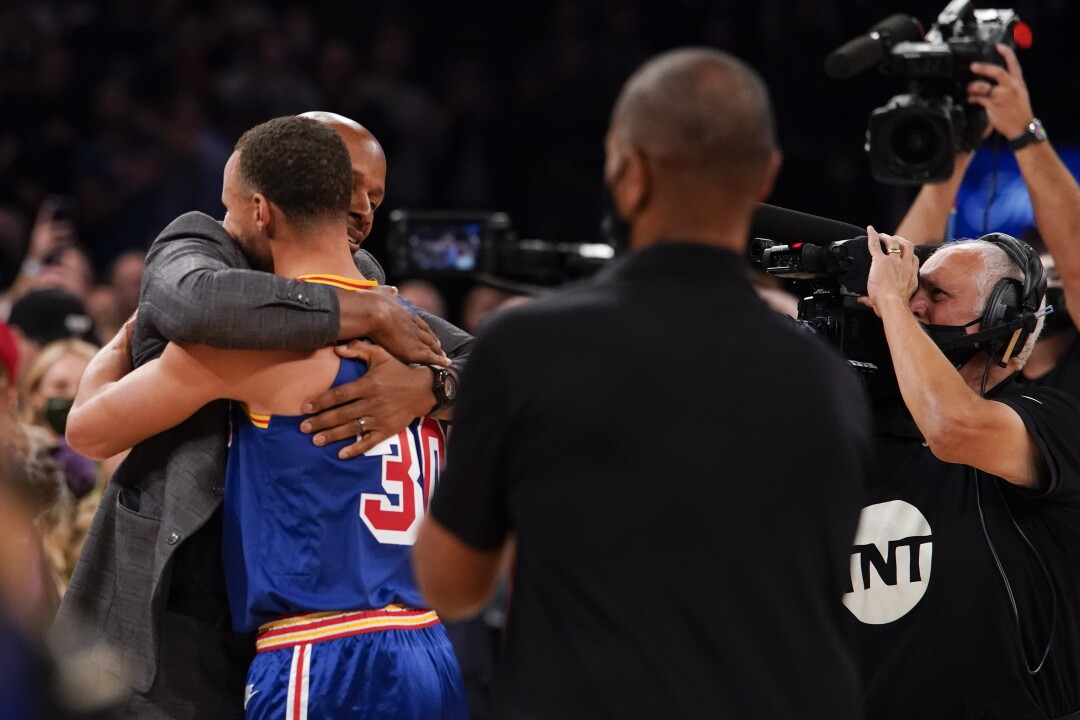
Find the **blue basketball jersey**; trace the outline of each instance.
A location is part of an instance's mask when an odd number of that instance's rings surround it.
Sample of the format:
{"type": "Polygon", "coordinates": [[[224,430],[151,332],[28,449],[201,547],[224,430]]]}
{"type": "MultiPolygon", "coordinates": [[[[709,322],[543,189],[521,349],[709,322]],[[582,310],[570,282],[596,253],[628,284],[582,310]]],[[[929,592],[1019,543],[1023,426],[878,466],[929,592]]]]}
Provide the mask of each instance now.
{"type": "MultiPolygon", "coordinates": [[[[336,455],[352,438],[318,447],[298,427],[305,416],[253,415],[240,403],[234,401],[226,478],[223,551],[229,602],[235,628],[245,633],[284,615],[325,611],[378,609],[393,605],[417,608],[424,606],[411,570],[409,555],[439,471],[445,439],[438,421],[421,417],[400,433],[358,458],[341,460],[336,455]]],[[[363,376],[367,366],[357,360],[341,359],[333,387],[363,376]]]]}

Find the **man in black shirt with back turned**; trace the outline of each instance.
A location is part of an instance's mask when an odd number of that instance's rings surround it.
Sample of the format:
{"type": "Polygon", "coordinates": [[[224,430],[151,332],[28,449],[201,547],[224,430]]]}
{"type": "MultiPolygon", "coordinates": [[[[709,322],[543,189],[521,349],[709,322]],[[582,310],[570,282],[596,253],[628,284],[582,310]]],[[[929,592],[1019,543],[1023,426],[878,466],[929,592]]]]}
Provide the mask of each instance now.
{"type": "Polygon", "coordinates": [[[859,381],[825,344],[799,331],[757,297],[746,273],[746,239],[754,205],[768,194],[779,164],[767,91],[753,71],[731,56],[712,50],[684,48],[655,57],[629,79],[615,107],[607,140],[606,179],[617,215],[628,223],[631,253],[589,282],[500,315],[484,331],[466,369],[445,473],[414,551],[418,580],[433,608],[449,619],[477,613],[492,590],[510,536],[516,547],[504,663],[496,690],[497,716],[538,718],[859,718],[854,657],[843,633],[841,597],[867,457],[867,416],[859,381]]]}

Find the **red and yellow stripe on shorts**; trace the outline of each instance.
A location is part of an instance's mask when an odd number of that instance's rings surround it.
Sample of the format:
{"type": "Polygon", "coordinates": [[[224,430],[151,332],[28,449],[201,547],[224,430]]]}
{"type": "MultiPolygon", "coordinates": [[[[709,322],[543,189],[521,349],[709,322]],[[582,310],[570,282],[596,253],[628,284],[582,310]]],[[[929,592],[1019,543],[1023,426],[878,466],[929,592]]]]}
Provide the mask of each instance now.
{"type": "Polygon", "coordinates": [[[261,626],[256,642],[257,653],[371,632],[392,629],[416,629],[438,625],[440,620],[434,611],[405,608],[398,606],[389,606],[380,610],[345,612],[320,612],[286,617],[261,626]]]}
{"type": "Polygon", "coordinates": [[[256,642],[257,653],[291,648],[293,652],[286,701],[286,720],[307,720],[308,712],[310,669],[312,646],[319,642],[372,632],[396,629],[421,629],[439,624],[440,620],[434,611],[411,609],[398,606],[389,606],[380,610],[348,612],[320,612],[286,617],[261,626],[256,642]]]}

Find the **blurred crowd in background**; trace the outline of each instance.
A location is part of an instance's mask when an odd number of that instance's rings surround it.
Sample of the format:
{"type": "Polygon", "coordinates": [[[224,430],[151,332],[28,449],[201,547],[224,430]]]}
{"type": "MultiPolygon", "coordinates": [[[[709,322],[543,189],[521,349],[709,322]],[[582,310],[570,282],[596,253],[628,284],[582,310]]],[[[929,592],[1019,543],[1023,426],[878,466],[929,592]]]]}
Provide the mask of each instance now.
{"type": "MultiPolygon", "coordinates": [[[[615,91],[634,66],[665,47],[698,43],[728,49],[757,67],[774,93],[786,162],[773,203],[857,223],[897,221],[913,195],[909,190],[871,184],[862,146],[868,113],[902,88],[900,81],[871,71],[841,83],[827,79],[821,65],[828,52],[892,12],[910,13],[929,26],[945,1],[800,0],[631,2],[627,0],[566,0],[522,5],[485,0],[464,4],[403,1],[305,3],[243,0],[7,0],[0,9],[0,212],[0,288],[13,280],[44,200],[60,195],[53,212],[76,219],[75,230],[99,279],[124,251],[144,249],[162,227],[183,211],[200,210],[220,217],[220,172],[240,132],[271,117],[317,109],[339,112],[365,124],[382,142],[389,161],[387,207],[502,210],[509,213],[520,236],[559,241],[594,241],[601,209],[602,136],[615,91]]],[[[1021,56],[1034,98],[1069,97],[1080,88],[1076,74],[1056,72],[1080,17],[1080,6],[1067,0],[1023,1],[1012,5],[1034,30],[1035,45],[1021,56]]],[[[1064,109],[1040,104],[1057,146],[1074,143],[1064,109]]],[[[378,222],[369,246],[378,256],[386,223],[378,222]]]]}
{"type": "MultiPolygon", "coordinates": [[[[263,0],[3,0],[0,9],[0,322],[0,514],[0,697],[34,673],[12,650],[24,641],[7,624],[45,628],[61,597],[102,490],[120,457],[98,464],[73,453],[63,440],[64,421],[80,376],[98,346],[113,337],[137,306],[145,251],[161,229],[179,214],[196,209],[221,218],[221,172],[241,132],[269,118],[313,110],[337,111],[366,125],[384,146],[388,160],[387,197],[366,247],[382,257],[389,209],[499,210],[509,213],[518,236],[561,242],[595,242],[604,205],[602,188],[603,136],[615,94],[631,71],[652,54],[676,45],[703,44],[731,51],[757,68],[773,91],[785,164],[771,203],[864,225],[895,226],[915,191],[872,183],[862,145],[869,113],[903,88],[899,80],[871,71],[841,83],[827,80],[821,65],[827,53],[893,12],[913,14],[929,26],[945,0],[759,0],[753,3],[730,0],[563,0],[535,3],[322,0],[317,3],[263,0]]],[[[1070,0],[1020,0],[1011,5],[1034,30],[1035,46],[1021,56],[1032,97],[1059,150],[1080,141],[1068,104],[1050,100],[1080,95],[1080,74],[1058,71],[1080,20],[1080,4],[1070,0]]],[[[502,290],[461,280],[390,277],[411,301],[475,334],[487,314],[514,300],[502,290]]]]}
{"type": "MultiPolygon", "coordinates": [[[[907,12],[930,24],[944,2],[765,0],[746,4],[729,0],[562,0],[524,5],[486,0],[470,3],[208,0],[6,0],[0,7],[0,321],[0,387],[4,434],[11,437],[26,491],[19,501],[43,538],[35,584],[24,591],[54,608],[74,562],[103,483],[117,459],[100,466],[72,453],[63,442],[63,419],[82,371],[98,345],[113,336],[137,305],[145,249],[167,223],[185,211],[199,210],[221,218],[221,176],[234,142],[244,130],[269,118],[319,109],[340,113],[364,123],[382,142],[388,159],[387,200],[366,247],[381,256],[388,208],[506,210],[520,236],[572,242],[596,241],[602,209],[602,140],[614,94],[633,68],[654,53],[674,45],[705,44],[734,52],[761,71],[775,98],[785,164],[772,203],[861,224],[896,225],[914,190],[873,184],[862,147],[869,112],[902,89],[899,81],[870,72],[842,83],[826,79],[821,64],[828,52],[892,12],[907,12]]],[[[1069,0],[1023,1],[1012,5],[1035,32],[1035,47],[1021,56],[1032,95],[1059,148],[1077,142],[1080,130],[1051,99],[1080,95],[1080,74],[1055,72],[1080,22],[1080,4],[1069,0]]],[[[455,288],[426,280],[390,277],[412,301],[474,333],[485,316],[511,296],[487,286],[455,288]]]]}

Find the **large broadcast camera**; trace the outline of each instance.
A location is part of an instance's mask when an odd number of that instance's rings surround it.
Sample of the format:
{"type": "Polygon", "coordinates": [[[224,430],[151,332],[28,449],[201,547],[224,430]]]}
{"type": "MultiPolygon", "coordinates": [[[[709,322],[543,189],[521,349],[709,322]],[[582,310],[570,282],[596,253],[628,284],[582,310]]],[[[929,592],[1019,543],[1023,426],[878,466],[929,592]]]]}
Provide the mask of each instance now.
{"type": "MultiPolygon", "coordinates": [[[[868,385],[872,397],[880,397],[895,391],[895,377],[883,326],[872,309],[858,303],[858,297],[866,294],[871,259],[865,233],[857,226],[771,205],[760,204],[751,223],[750,260],[765,272],[780,279],[799,297],[798,322],[809,331],[821,336],[834,345],[868,385]]],[[[934,248],[916,245],[915,253],[922,263],[934,248]]]]}
{"type": "Polygon", "coordinates": [[[976,149],[988,124],[984,108],[966,102],[966,86],[978,77],[971,72],[970,63],[977,61],[1004,66],[1004,60],[995,48],[998,43],[1027,49],[1031,43],[1031,32],[1012,9],[973,9],[971,0],[951,0],[924,38],[918,20],[899,13],[875,25],[867,35],[854,39],[832,53],[825,61],[825,72],[835,80],[850,77],[877,64],[883,75],[904,77],[909,92],[894,97],[871,113],[866,143],[872,174],[879,182],[898,185],[914,185],[945,181],[952,173],[956,152],[976,149]]]}
{"type": "Polygon", "coordinates": [[[502,212],[418,211],[396,209],[390,214],[387,241],[388,272],[394,277],[442,278],[462,277],[513,292],[534,293],[546,288],[591,275],[614,256],[614,247],[603,243],[556,243],[542,240],[517,238],[508,215],[502,212]]]}
{"type": "Polygon", "coordinates": [[[866,247],[866,236],[861,236],[822,245],[803,243],[781,244],[765,238],[755,238],[750,245],[751,260],[756,263],[768,274],[783,279],[800,298],[798,306],[798,321],[807,329],[822,336],[837,348],[853,368],[868,382],[891,364],[883,327],[872,310],[858,303],[857,298],[865,292],[867,269],[861,266],[870,262],[866,247]]]}

